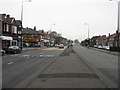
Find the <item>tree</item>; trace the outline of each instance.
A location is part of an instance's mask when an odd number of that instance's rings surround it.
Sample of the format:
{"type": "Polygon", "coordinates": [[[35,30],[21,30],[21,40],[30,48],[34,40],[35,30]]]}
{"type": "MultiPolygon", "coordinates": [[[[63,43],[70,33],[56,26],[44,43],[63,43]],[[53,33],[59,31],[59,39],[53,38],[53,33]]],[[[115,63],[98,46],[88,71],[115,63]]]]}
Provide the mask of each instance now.
{"type": "Polygon", "coordinates": [[[75,39],[74,41],[77,45],[79,43],[78,39],[75,39]]]}

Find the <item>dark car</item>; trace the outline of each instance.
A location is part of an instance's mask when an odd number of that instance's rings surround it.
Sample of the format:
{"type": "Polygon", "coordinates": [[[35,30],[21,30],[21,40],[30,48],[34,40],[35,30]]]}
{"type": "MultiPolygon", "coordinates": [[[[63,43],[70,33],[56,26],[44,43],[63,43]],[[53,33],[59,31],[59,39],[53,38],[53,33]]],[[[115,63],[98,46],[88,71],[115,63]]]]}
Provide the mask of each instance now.
{"type": "Polygon", "coordinates": [[[6,53],[4,50],[0,50],[0,56],[4,56],[6,53]]]}
{"type": "Polygon", "coordinates": [[[9,53],[15,53],[13,54],[21,53],[22,50],[20,50],[22,49],[17,46],[9,46],[6,52],[9,53]]]}

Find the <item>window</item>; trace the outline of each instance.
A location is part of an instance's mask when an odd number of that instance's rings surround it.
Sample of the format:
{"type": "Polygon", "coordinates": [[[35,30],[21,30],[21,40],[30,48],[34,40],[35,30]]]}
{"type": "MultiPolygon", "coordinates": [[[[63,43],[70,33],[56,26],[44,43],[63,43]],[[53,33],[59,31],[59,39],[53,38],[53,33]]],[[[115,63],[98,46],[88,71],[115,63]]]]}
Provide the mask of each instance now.
{"type": "Polygon", "coordinates": [[[15,33],[16,35],[17,31],[17,26],[12,26],[12,33],[15,33]]]}
{"type": "Polygon", "coordinates": [[[6,28],[6,32],[9,32],[9,25],[7,23],[6,28]]]}
{"type": "Polygon", "coordinates": [[[5,33],[6,29],[6,24],[4,22],[3,26],[3,30],[5,33]]]}

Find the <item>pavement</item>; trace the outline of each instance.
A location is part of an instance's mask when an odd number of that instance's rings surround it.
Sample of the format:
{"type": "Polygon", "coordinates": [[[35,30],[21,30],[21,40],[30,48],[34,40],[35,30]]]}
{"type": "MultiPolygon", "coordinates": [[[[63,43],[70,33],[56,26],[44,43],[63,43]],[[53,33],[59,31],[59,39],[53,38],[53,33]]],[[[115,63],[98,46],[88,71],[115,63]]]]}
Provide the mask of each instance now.
{"type": "Polygon", "coordinates": [[[89,66],[74,52],[72,48],[66,48],[62,54],[56,59],[40,72],[39,73],[36,77],[32,79],[28,82],[27,86],[23,87],[26,88],[108,88],[107,86],[99,76],[97,76],[89,66]]]}
{"type": "MultiPolygon", "coordinates": [[[[89,47],[89,49],[97,50],[98,51],[110,54],[114,55],[118,55],[116,56],[120,55],[120,52],[111,51],[103,49],[93,48],[95,47],[89,47]]],[[[85,48],[87,48],[86,46],[85,48]]]]}
{"type": "Polygon", "coordinates": [[[49,47],[25,47],[21,50],[36,50],[45,49],[49,47]]]}

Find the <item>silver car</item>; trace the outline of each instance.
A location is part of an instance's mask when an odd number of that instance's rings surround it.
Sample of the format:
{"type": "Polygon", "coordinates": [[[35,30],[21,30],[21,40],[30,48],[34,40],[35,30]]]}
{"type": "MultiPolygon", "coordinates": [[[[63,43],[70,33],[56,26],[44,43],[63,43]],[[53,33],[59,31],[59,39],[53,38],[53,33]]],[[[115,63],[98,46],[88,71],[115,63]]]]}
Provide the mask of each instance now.
{"type": "Polygon", "coordinates": [[[4,50],[0,50],[0,56],[4,56],[6,53],[4,50]]]}

